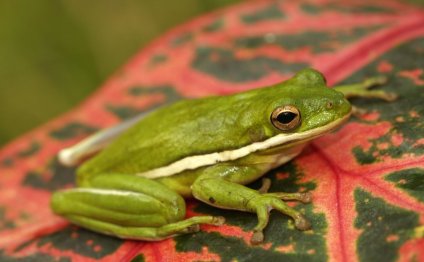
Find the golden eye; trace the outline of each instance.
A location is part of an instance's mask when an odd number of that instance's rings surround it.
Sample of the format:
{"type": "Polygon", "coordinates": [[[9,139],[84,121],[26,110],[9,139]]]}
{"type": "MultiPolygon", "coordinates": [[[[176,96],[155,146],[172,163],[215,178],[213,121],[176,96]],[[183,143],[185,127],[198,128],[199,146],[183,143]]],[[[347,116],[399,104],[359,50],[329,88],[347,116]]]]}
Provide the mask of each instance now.
{"type": "Polygon", "coordinates": [[[285,105],[287,106],[278,107],[272,112],[271,119],[272,124],[277,128],[283,131],[289,131],[294,129],[300,125],[301,121],[301,116],[299,111],[295,106],[291,105],[285,105]]]}
{"type": "Polygon", "coordinates": [[[330,100],[328,103],[327,101],[326,108],[328,109],[332,109],[333,108],[333,104],[330,100]]]}

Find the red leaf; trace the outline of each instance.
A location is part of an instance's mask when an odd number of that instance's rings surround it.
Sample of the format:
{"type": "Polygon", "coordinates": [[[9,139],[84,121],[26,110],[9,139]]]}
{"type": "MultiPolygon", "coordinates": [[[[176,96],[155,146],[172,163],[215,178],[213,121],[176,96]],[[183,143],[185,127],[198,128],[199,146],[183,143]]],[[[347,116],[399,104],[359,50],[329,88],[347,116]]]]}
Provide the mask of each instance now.
{"type": "Polygon", "coordinates": [[[290,260],[377,261],[424,261],[424,157],[423,94],[422,89],[424,60],[424,10],[395,1],[354,2],[308,1],[277,1],[267,0],[246,2],[196,19],[167,33],[139,53],[80,107],[16,140],[0,150],[0,259],[15,261],[23,258],[53,261],[70,258],[74,260],[128,261],[134,258],[151,261],[244,260],[290,260]],[[354,103],[370,112],[360,119],[355,118],[339,131],[314,141],[296,160],[268,174],[273,181],[272,191],[308,189],[313,192],[314,202],[309,205],[298,205],[312,221],[313,230],[306,232],[294,230],[289,219],[277,214],[272,216],[266,232],[266,243],[255,248],[249,244],[250,231],[257,220],[254,215],[216,209],[189,200],[188,217],[200,213],[221,214],[229,223],[221,227],[203,226],[201,232],[153,243],[120,240],[79,229],[51,213],[48,202],[52,191],[72,185],[74,170],[58,166],[55,156],[60,149],[72,144],[93,131],[116,123],[119,119],[180,98],[232,93],[275,83],[287,78],[304,66],[314,67],[325,74],[329,83],[356,82],[370,75],[385,74],[391,81],[383,88],[400,94],[400,99],[392,103],[358,99],[354,103]]]}

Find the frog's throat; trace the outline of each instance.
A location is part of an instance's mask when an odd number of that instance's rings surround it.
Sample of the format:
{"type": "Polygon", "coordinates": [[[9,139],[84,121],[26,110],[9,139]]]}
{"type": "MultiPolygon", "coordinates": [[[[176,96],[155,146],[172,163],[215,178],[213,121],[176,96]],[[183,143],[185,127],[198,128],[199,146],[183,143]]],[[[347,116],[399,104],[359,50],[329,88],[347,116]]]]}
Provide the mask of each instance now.
{"type": "Polygon", "coordinates": [[[340,126],[350,118],[350,113],[341,118],[326,125],[300,133],[286,134],[282,133],[263,141],[254,143],[237,149],[201,155],[197,155],[183,158],[166,166],[154,169],[144,172],[136,174],[138,176],[154,179],[162,177],[172,176],[186,170],[191,170],[206,166],[212,165],[217,163],[235,160],[246,156],[252,153],[281,145],[297,144],[306,142],[332,131],[340,126]]]}

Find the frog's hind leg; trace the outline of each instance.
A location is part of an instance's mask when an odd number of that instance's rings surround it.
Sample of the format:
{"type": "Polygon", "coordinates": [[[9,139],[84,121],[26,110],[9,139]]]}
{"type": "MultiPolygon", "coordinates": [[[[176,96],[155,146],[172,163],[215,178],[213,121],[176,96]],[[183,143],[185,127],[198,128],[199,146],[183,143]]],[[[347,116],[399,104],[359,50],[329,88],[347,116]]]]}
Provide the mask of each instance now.
{"type": "Polygon", "coordinates": [[[94,177],[88,187],[59,191],[53,195],[51,204],[54,211],[76,224],[94,231],[127,239],[152,240],[159,240],[179,234],[194,232],[199,230],[199,223],[219,225],[223,223],[223,218],[211,216],[200,216],[184,219],[185,213],[185,202],[181,196],[156,181],[131,175],[112,174],[94,177]]]}

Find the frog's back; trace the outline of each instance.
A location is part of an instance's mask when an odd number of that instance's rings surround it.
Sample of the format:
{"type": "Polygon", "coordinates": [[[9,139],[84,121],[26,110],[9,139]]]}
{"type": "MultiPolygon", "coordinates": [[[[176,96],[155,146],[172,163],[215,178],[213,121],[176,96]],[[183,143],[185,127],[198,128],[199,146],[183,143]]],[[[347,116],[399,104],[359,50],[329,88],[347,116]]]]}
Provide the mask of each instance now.
{"type": "Polygon", "coordinates": [[[267,100],[266,95],[261,94],[262,90],[258,89],[248,92],[230,96],[205,98],[201,99],[181,101],[167,107],[162,108],[149,115],[127,131],[109,146],[93,158],[82,165],[77,172],[85,177],[101,173],[118,172],[116,173],[135,174],[140,173],[168,165],[176,161],[189,156],[206,154],[239,148],[255,141],[261,141],[271,136],[270,131],[250,114],[254,110],[256,114],[263,115],[259,110],[265,110],[262,105],[253,109],[252,100],[257,104],[263,104],[262,100],[267,100]]]}
{"type": "MultiPolygon", "coordinates": [[[[102,173],[123,173],[127,174],[156,173],[149,178],[165,177],[182,171],[190,165],[192,169],[232,159],[209,157],[215,153],[223,152],[223,154],[244,151],[235,158],[242,157],[258,149],[252,149],[246,146],[264,140],[282,133],[270,122],[270,116],[275,109],[283,105],[290,105],[302,112],[302,125],[296,129],[296,133],[301,133],[307,130],[320,127],[338,119],[350,112],[350,106],[341,93],[327,88],[321,74],[311,69],[305,69],[291,79],[284,82],[270,87],[257,89],[229,96],[211,97],[194,100],[185,100],[160,109],[149,115],[131,128],[104,150],[86,163],[78,171],[78,180],[102,173]],[[328,102],[337,106],[328,108],[328,102]],[[175,170],[173,163],[178,165],[179,169],[175,170]],[[158,169],[162,172],[159,177],[158,169]]],[[[262,143],[263,149],[267,147],[267,143],[262,143]]]]}

